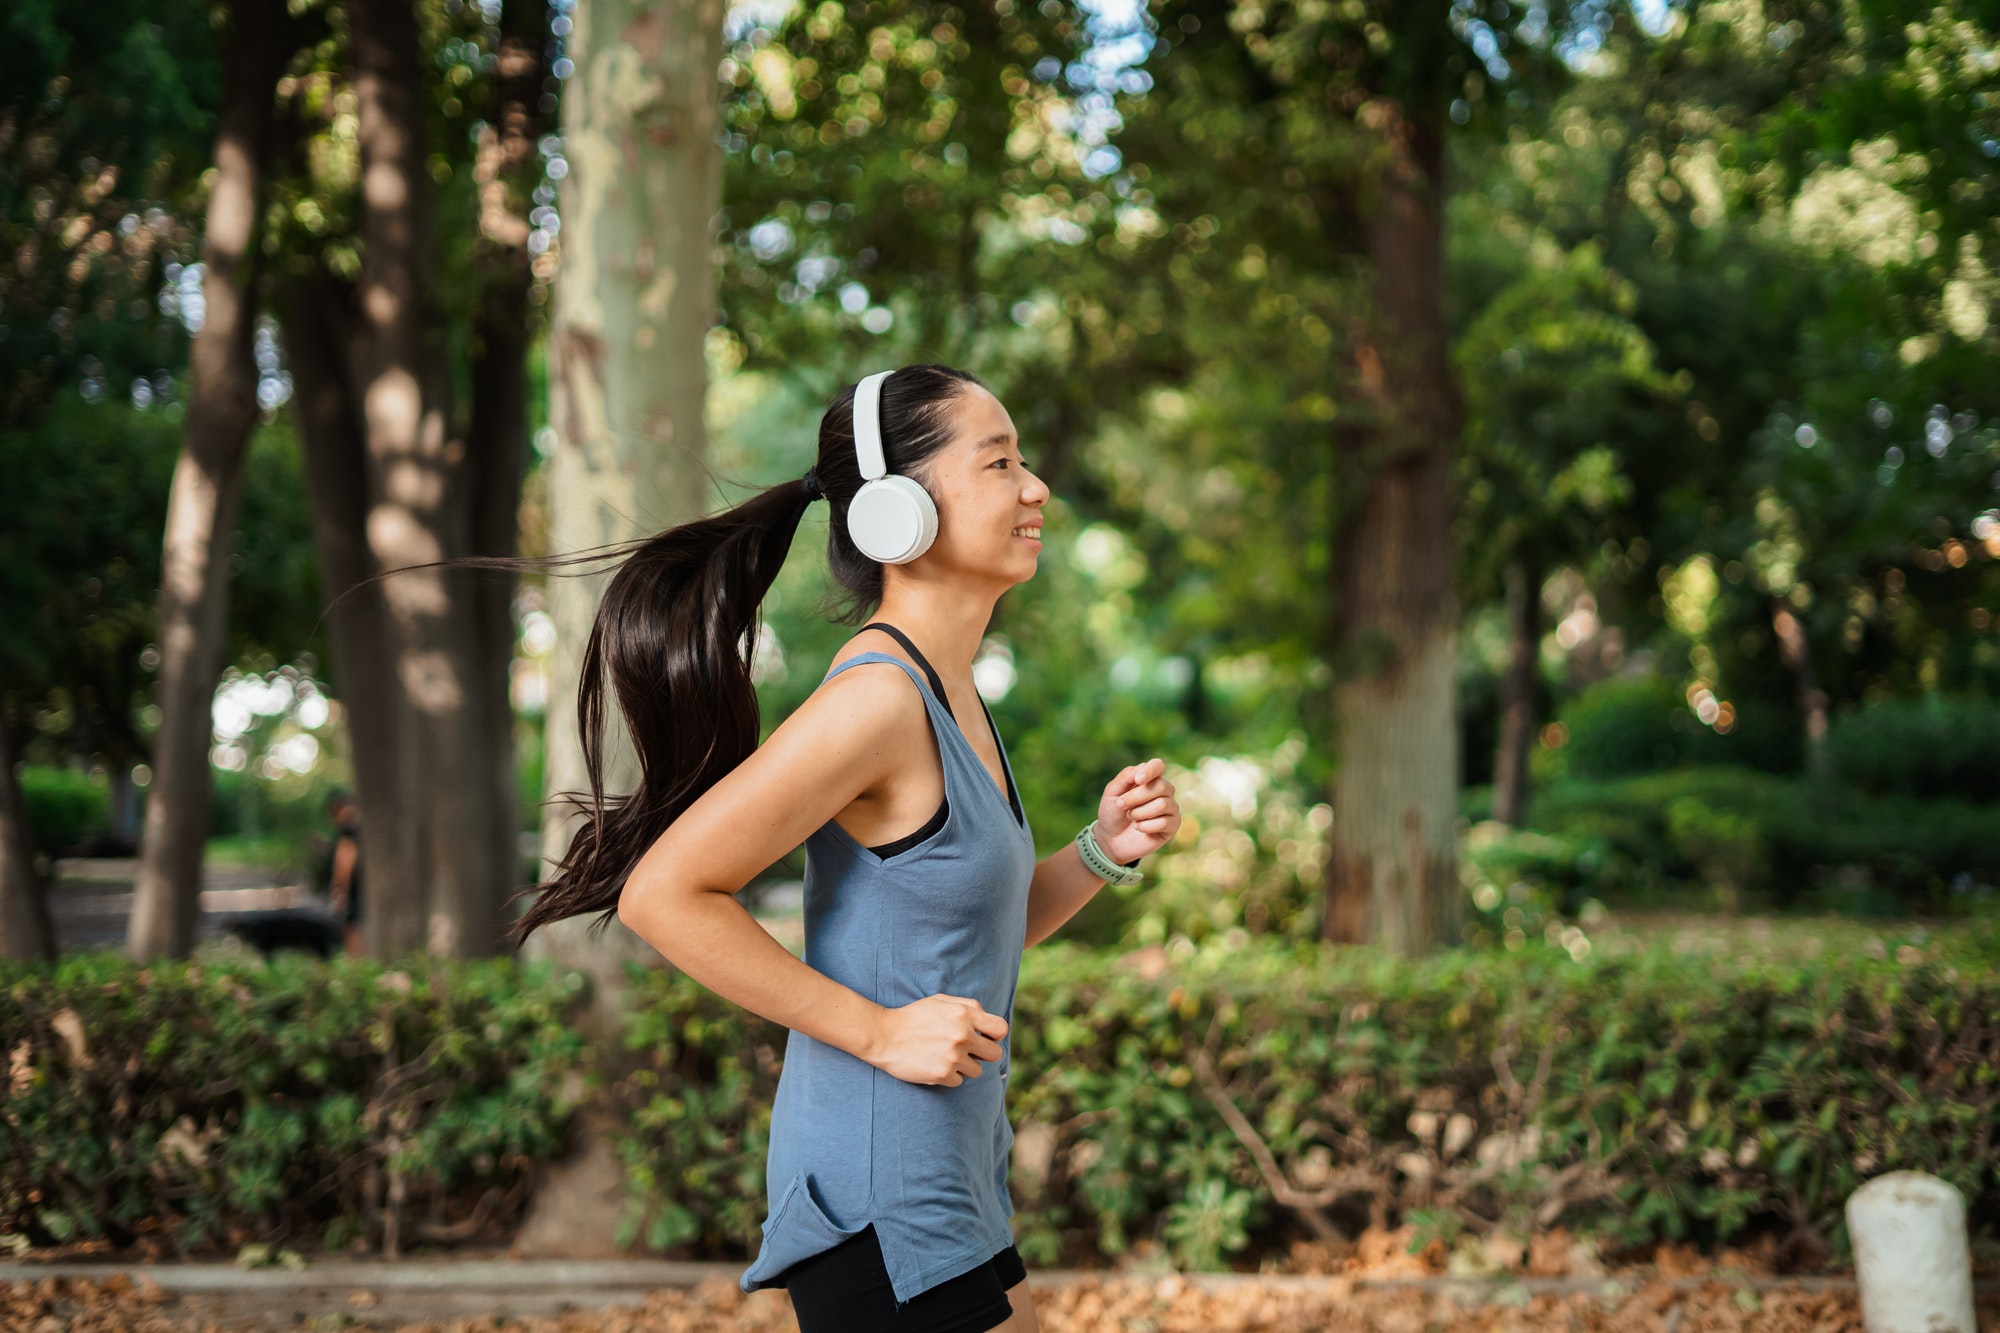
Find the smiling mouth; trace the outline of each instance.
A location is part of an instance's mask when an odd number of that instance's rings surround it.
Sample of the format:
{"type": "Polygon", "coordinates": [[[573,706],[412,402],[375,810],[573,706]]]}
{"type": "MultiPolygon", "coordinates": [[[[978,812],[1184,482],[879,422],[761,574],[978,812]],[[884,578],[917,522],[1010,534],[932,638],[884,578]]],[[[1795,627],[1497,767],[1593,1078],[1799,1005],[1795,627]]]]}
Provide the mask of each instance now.
{"type": "Polygon", "coordinates": [[[1041,529],[1039,525],[1015,527],[1012,531],[1012,535],[1040,541],[1041,529]]]}

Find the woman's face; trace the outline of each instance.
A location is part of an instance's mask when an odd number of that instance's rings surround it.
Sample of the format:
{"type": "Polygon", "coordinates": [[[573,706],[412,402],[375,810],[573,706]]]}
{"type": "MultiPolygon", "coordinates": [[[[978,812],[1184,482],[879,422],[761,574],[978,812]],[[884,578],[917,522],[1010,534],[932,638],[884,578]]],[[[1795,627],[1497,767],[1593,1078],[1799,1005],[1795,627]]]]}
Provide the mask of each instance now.
{"type": "Polygon", "coordinates": [[[1042,509],[1051,495],[1048,487],[1026,467],[1011,418],[997,399],[983,387],[968,384],[952,404],[953,440],[930,458],[926,481],[939,509],[939,536],[922,559],[940,568],[960,569],[989,577],[998,576],[1011,585],[1032,578],[1041,548],[1042,509]]]}

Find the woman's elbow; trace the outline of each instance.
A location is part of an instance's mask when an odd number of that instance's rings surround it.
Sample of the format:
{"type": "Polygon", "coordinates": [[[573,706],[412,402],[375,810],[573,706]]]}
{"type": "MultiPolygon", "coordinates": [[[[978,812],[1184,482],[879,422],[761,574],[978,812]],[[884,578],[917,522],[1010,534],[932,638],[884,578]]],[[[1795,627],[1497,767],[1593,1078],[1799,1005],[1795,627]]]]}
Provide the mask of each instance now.
{"type": "Polygon", "coordinates": [[[617,917],[621,923],[643,938],[647,935],[647,921],[657,915],[658,895],[652,886],[636,872],[629,876],[620,891],[617,904],[617,917]]]}
{"type": "Polygon", "coordinates": [[[620,893],[616,913],[620,922],[655,948],[659,948],[659,940],[673,937],[679,913],[691,904],[686,885],[636,873],[629,876],[620,893]]]}

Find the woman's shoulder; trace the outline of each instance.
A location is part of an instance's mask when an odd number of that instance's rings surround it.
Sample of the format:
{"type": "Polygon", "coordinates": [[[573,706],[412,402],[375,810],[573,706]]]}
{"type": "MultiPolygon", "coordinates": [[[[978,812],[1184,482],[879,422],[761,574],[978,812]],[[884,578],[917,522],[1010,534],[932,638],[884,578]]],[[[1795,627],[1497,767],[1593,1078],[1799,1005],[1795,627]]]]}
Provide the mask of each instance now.
{"type": "MultiPolygon", "coordinates": [[[[890,657],[921,674],[922,668],[896,640],[886,633],[867,631],[852,636],[836,651],[827,669],[830,674],[852,660],[869,654],[890,657]]],[[[896,685],[896,678],[905,674],[884,663],[872,663],[882,669],[871,671],[845,671],[822,684],[822,688],[850,678],[869,678],[887,682],[887,688],[893,691],[896,685]]]]}
{"type": "Polygon", "coordinates": [[[916,737],[928,738],[930,726],[922,698],[902,673],[885,662],[864,663],[822,681],[773,731],[758,751],[800,771],[813,770],[829,777],[837,771],[842,780],[859,777],[870,783],[910,762],[916,737]]]}
{"type": "Polygon", "coordinates": [[[914,670],[918,669],[892,645],[880,649],[867,641],[873,636],[864,636],[851,641],[835,654],[827,669],[828,673],[798,711],[810,709],[847,724],[914,721],[925,713],[923,699],[904,671],[886,661],[863,662],[849,670],[838,669],[869,652],[896,659],[914,670]]]}

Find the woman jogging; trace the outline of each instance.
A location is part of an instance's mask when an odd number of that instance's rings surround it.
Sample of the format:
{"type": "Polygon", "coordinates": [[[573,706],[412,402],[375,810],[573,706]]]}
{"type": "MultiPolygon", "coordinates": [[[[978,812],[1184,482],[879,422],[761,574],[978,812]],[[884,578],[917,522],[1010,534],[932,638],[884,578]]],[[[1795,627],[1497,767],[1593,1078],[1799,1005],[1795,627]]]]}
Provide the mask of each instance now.
{"type": "Polygon", "coordinates": [[[1027,469],[1008,413],[972,374],[927,364],[869,377],[838,396],[821,421],[817,461],[803,479],[768,488],[736,508],[636,543],[607,586],[587,650],[579,700],[593,800],[569,853],[514,932],[587,911],[612,911],[672,963],[724,997],[791,1030],[771,1121],[763,1244],[741,1287],[786,1286],[803,1333],[948,1333],[1037,1329],[1009,1223],[1008,1035],[1022,951],[1065,923],[1108,880],[1134,882],[1138,860],[1173,837],[1181,817],[1159,758],[1128,766],[1106,785],[1095,821],[1039,863],[998,731],[972,683],[971,664],[999,596],[1035,574],[1047,487],[1027,469]],[[856,612],[876,614],[838,653],[823,683],[762,745],[745,644],[807,506],[821,497],[832,505],[828,562],[856,612]],[[777,943],[732,895],[802,841],[807,848],[804,961],[777,943]],[[614,690],[641,760],[642,780],[630,797],[606,799],[601,785],[605,685],[614,690]]]}

